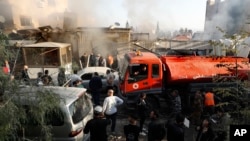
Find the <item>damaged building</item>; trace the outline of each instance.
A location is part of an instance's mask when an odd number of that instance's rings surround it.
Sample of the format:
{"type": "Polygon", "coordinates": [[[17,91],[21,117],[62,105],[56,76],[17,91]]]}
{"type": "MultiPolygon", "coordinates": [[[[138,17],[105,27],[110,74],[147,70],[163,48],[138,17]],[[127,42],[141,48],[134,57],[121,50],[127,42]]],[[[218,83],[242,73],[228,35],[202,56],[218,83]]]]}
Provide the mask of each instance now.
{"type": "Polygon", "coordinates": [[[130,38],[131,28],[98,27],[94,28],[84,27],[77,27],[77,15],[66,10],[68,6],[67,0],[55,0],[51,1],[47,0],[43,1],[36,1],[28,0],[20,2],[13,0],[2,0],[0,3],[0,27],[2,31],[8,35],[10,39],[14,42],[22,41],[22,44],[26,44],[42,42],[51,42],[70,43],[72,46],[73,59],[78,60],[83,53],[99,53],[104,56],[111,52],[113,54],[115,54],[115,48],[124,44],[130,42],[130,38]],[[27,9],[27,3],[30,9],[27,9]],[[25,41],[29,39],[29,42],[25,41]]]}

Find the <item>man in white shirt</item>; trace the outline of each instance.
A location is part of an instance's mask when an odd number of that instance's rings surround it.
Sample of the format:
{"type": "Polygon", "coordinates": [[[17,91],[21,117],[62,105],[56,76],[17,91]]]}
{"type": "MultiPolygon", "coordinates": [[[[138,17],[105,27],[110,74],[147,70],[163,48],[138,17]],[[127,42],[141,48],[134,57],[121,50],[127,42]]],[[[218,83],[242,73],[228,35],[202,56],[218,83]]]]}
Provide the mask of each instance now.
{"type": "Polygon", "coordinates": [[[115,76],[109,68],[106,72],[107,77],[106,75],[107,85],[107,90],[111,88],[113,88],[115,76]]]}
{"type": "Polygon", "coordinates": [[[113,89],[109,89],[107,93],[108,97],[107,96],[104,100],[103,107],[103,112],[105,115],[107,119],[111,119],[112,122],[111,127],[111,132],[114,133],[115,131],[116,122],[117,110],[117,106],[121,105],[122,103],[123,105],[123,101],[122,99],[118,97],[113,95],[114,94],[114,90],[113,89]]]}

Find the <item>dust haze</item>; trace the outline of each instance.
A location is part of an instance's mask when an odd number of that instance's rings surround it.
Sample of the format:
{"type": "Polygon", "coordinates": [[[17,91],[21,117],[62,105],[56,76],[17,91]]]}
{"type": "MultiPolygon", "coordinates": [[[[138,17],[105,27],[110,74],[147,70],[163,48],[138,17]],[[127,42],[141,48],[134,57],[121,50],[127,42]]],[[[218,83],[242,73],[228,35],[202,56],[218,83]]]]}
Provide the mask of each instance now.
{"type": "Polygon", "coordinates": [[[240,31],[249,30],[248,28],[250,27],[249,25],[247,25],[250,19],[250,9],[249,11],[250,1],[248,0],[225,0],[223,1],[219,0],[215,0],[220,3],[213,9],[214,16],[206,21],[206,25],[205,32],[208,33],[206,39],[217,39],[222,38],[222,37],[224,33],[222,33],[215,27],[218,27],[225,31],[226,33],[231,34],[239,33],[240,31]]]}
{"type": "Polygon", "coordinates": [[[125,13],[127,17],[127,19],[123,19],[122,21],[116,21],[114,14],[118,11],[110,10],[107,9],[111,8],[110,7],[108,1],[100,0],[72,0],[74,1],[69,1],[69,7],[70,11],[75,13],[80,17],[78,21],[78,25],[81,26],[92,26],[96,27],[102,25],[103,25],[103,21],[110,24],[105,26],[107,26],[111,25],[115,22],[119,22],[121,25],[121,27],[125,27],[127,21],[131,27],[132,25],[134,29],[135,30],[139,32],[147,32],[154,33],[155,28],[156,30],[157,23],[160,19],[157,20],[154,15],[158,13],[154,12],[157,11],[158,7],[157,2],[154,0],[123,0],[121,4],[124,9],[126,12],[125,13]],[[99,10],[100,8],[105,9],[109,11],[107,11],[102,13],[101,14],[99,10]]]}

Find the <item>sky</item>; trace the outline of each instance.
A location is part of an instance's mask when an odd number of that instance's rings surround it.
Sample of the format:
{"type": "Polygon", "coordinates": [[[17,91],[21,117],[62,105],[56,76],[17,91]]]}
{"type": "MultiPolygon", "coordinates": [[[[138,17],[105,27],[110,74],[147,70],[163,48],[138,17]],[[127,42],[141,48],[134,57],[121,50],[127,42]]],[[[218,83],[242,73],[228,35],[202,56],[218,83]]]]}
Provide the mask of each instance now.
{"type": "Polygon", "coordinates": [[[77,13],[80,18],[78,22],[78,26],[85,26],[104,27],[112,25],[116,22],[120,23],[120,27],[125,27],[127,20],[129,25],[138,30],[145,31],[145,30],[152,31],[156,29],[157,21],[161,30],[178,30],[181,28],[186,28],[190,29],[194,31],[203,31],[204,29],[205,18],[206,8],[206,0],[69,0],[69,11],[77,13]]]}

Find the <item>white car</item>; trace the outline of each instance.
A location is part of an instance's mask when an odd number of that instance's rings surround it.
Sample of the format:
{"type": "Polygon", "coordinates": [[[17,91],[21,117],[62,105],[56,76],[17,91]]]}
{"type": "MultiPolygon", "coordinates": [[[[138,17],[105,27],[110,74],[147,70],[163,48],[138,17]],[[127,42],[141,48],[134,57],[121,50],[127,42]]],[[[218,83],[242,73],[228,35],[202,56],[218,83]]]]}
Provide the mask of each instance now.
{"type": "MultiPolygon", "coordinates": [[[[38,92],[42,92],[46,95],[46,92],[51,92],[54,94],[59,96],[61,101],[59,107],[59,113],[49,111],[43,116],[48,120],[45,120],[48,125],[52,125],[51,126],[52,141],[89,141],[89,134],[83,134],[83,130],[86,124],[89,120],[93,118],[93,106],[91,101],[91,97],[86,93],[86,89],[82,88],[50,86],[40,87],[32,87],[26,86],[19,89],[18,97],[14,97],[14,101],[15,100],[24,108],[27,113],[25,114],[29,114],[29,110],[34,109],[39,105],[36,104],[39,97],[37,97],[38,92]]],[[[42,133],[41,127],[37,123],[34,119],[30,116],[27,121],[28,121],[25,125],[22,131],[26,132],[20,132],[20,137],[23,138],[24,136],[28,139],[35,139],[41,137],[42,133]]]]}
{"type": "Polygon", "coordinates": [[[89,90],[89,82],[93,76],[95,71],[96,72],[97,72],[101,78],[102,80],[102,91],[104,92],[106,90],[107,86],[107,82],[106,78],[107,78],[106,72],[107,70],[111,70],[114,75],[115,75],[114,84],[114,88],[116,91],[119,85],[119,76],[117,71],[110,69],[112,68],[104,67],[87,67],[78,72],[78,74],[81,78],[82,79],[82,83],[84,87],[85,88],[89,90]]]}

